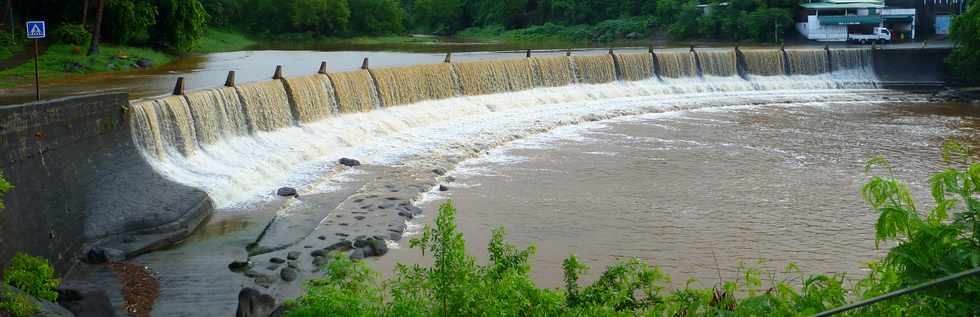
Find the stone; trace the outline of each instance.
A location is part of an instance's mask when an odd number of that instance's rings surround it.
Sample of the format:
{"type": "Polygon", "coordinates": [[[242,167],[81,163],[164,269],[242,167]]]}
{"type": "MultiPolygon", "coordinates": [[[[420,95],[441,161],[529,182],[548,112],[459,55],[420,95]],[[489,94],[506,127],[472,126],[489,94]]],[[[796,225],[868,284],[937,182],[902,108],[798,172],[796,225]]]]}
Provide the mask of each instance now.
{"type": "Polygon", "coordinates": [[[360,260],[365,258],[364,250],[360,248],[356,249],[355,249],[349,254],[349,259],[353,261],[360,260]]]}
{"type": "Polygon", "coordinates": [[[354,167],[362,165],[361,164],[358,160],[347,158],[342,158],[337,162],[342,165],[350,167],[354,167]]]}
{"type": "Polygon", "coordinates": [[[326,251],[322,249],[318,249],[310,252],[310,255],[313,257],[320,257],[326,255],[327,251],[326,251]]]}
{"type": "Polygon", "coordinates": [[[153,66],[153,62],[150,60],[145,58],[141,58],[136,62],[136,66],[142,69],[144,69],[149,68],[153,66]]]}
{"type": "Polygon", "coordinates": [[[349,241],[347,240],[343,240],[326,247],[326,248],[322,249],[326,252],[335,251],[344,251],[353,248],[353,244],[349,241]]]}
{"type": "Polygon", "coordinates": [[[433,173],[439,176],[442,176],[446,174],[447,173],[446,169],[439,167],[441,168],[436,168],[432,170],[433,173]]]}
{"type": "Polygon", "coordinates": [[[287,263],[287,267],[294,268],[292,269],[297,269],[298,267],[298,263],[294,261],[290,261],[288,262],[287,263]]]}
{"type": "Polygon", "coordinates": [[[296,189],[289,187],[282,187],[277,190],[277,195],[280,196],[287,197],[294,196],[298,196],[296,189]]]}
{"type": "Polygon", "coordinates": [[[297,251],[290,251],[289,253],[288,251],[287,258],[289,260],[296,260],[301,256],[301,252],[297,251]]]}
{"type": "Polygon", "coordinates": [[[369,242],[370,253],[366,252],[365,253],[366,256],[382,256],[386,254],[389,250],[386,242],[382,239],[370,239],[369,242]]]}
{"type": "Polygon", "coordinates": [[[114,308],[105,290],[97,289],[86,289],[82,290],[74,289],[58,289],[58,304],[72,313],[76,316],[83,317],[117,316],[114,308]]]}
{"type": "Polygon", "coordinates": [[[438,190],[442,192],[444,192],[449,190],[448,186],[444,185],[439,185],[439,186],[438,190]]]}
{"type": "Polygon", "coordinates": [[[445,181],[451,183],[456,182],[456,178],[452,176],[446,176],[445,179],[445,181]]]}
{"type": "Polygon", "coordinates": [[[264,294],[252,288],[243,288],[240,292],[238,298],[238,305],[236,313],[236,317],[268,317],[276,308],[276,302],[275,298],[267,294],[264,294]]]}
{"type": "Polygon", "coordinates": [[[92,247],[86,254],[85,258],[85,262],[91,264],[99,264],[104,263],[110,261],[123,261],[127,259],[124,252],[120,250],[116,249],[100,247],[92,247]]]}
{"type": "Polygon", "coordinates": [[[284,259],[277,257],[273,257],[268,260],[272,263],[280,264],[285,263],[285,259],[284,259]]]}
{"type": "Polygon", "coordinates": [[[278,269],[280,265],[278,264],[273,263],[266,267],[266,269],[270,271],[274,271],[278,269]]]}
{"type": "Polygon", "coordinates": [[[317,256],[319,257],[315,257],[312,263],[317,269],[327,264],[331,261],[331,257],[321,256],[317,256]]]}
{"type": "Polygon", "coordinates": [[[254,270],[249,270],[245,272],[244,275],[251,278],[254,278],[262,275],[262,274],[254,270]]]}
{"type": "Polygon", "coordinates": [[[289,282],[293,281],[297,278],[298,274],[297,270],[293,268],[287,267],[280,270],[280,277],[285,281],[289,282]]]}
{"type": "Polygon", "coordinates": [[[252,263],[248,261],[232,261],[228,266],[229,269],[234,272],[242,272],[246,271],[252,267],[252,263]]]}

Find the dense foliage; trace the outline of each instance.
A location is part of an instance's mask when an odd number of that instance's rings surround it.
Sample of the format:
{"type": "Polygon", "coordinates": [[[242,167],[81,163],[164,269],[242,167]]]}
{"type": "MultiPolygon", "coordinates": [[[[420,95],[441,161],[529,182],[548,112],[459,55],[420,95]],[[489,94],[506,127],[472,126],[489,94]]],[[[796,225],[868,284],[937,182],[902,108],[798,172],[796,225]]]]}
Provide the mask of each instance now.
{"type": "Polygon", "coordinates": [[[54,35],[66,34],[71,36],[56,36],[52,38],[59,43],[84,46],[77,40],[86,33],[94,35],[95,25],[97,21],[98,2],[103,1],[103,18],[99,41],[130,45],[149,45],[168,48],[177,53],[188,52],[205,31],[208,15],[200,0],[99,0],[77,1],[35,0],[33,1],[14,1],[14,20],[41,18],[48,21],[50,29],[58,31],[54,35]]]}
{"type": "Polygon", "coordinates": [[[702,2],[683,0],[640,1],[636,0],[345,0],[297,0],[285,8],[276,0],[201,0],[218,25],[242,27],[257,33],[275,34],[288,33],[313,33],[326,36],[399,34],[405,31],[440,34],[454,34],[465,30],[464,35],[503,36],[513,39],[538,39],[542,38],[602,41],[650,36],[662,30],[676,39],[701,38],[733,40],[750,40],[771,42],[783,37],[792,27],[792,11],[797,6],[797,1],[775,0],[739,0],[730,2],[714,1],[704,2],[705,6],[696,6],[702,2]],[[325,25],[312,23],[318,19],[328,21],[325,25]],[[350,20],[349,26],[340,21],[350,20]],[[308,10],[297,10],[298,6],[308,10]]]}
{"type": "Polygon", "coordinates": [[[947,63],[952,66],[953,73],[959,81],[969,84],[975,84],[980,82],[980,78],[976,74],[980,73],[980,6],[971,4],[967,11],[955,18],[951,27],[951,37],[956,44],[951,55],[947,59],[947,63]]]}
{"type": "MultiPolygon", "coordinates": [[[[980,191],[980,165],[953,159],[972,157],[960,145],[950,144],[945,147],[944,155],[952,167],[931,177],[932,195],[937,207],[925,213],[919,211],[912,199],[907,186],[891,175],[873,177],[861,190],[862,196],[879,216],[875,225],[876,241],[897,243],[883,260],[869,264],[870,275],[847,288],[843,275],[805,275],[792,263],[780,275],[750,267],[740,268],[741,275],[734,281],[722,281],[714,288],[695,288],[690,281],[683,287],[668,292],[670,278],[657,268],[636,259],[626,260],[611,266],[591,285],[580,285],[579,279],[589,268],[572,255],[563,262],[565,284],[562,289],[538,289],[528,274],[531,270],[529,259],[534,253],[534,246],[523,249],[505,243],[503,229],[494,230],[489,245],[490,262],[483,266],[465,252],[463,235],[455,226],[455,210],[451,201],[441,207],[434,228],[426,227],[421,236],[409,243],[434,259],[432,266],[398,265],[395,277],[384,282],[362,262],[352,262],[338,252],[324,268],[327,276],[307,283],[308,294],[288,304],[287,316],[685,316],[806,316],[844,305],[849,301],[873,297],[980,266],[980,202],[975,198],[980,191]]],[[[972,277],[848,312],[852,316],[974,316],[980,313],[980,278],[972,277]]],[[[890,173],[886,160],[877,158],[869,161],[868,168],[882,166],[890,173]]]]}

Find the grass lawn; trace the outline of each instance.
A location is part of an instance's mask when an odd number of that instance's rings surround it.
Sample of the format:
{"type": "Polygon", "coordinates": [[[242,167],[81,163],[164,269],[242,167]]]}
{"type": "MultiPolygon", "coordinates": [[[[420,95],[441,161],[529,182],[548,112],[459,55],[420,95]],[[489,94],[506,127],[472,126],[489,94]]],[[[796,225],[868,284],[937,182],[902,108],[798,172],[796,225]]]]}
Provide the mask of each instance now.
{"type": "MultiPolygon", "coordinates": [[[[168,63],[174,58],[170,55],[144,48],[128,47],[105,44],[100,46],[99,54],[92,56],[85,56],[85,48],[69,45],[57,44],[49,47],[47,51],[39,57],[39,72],[42,80],[60,79],[74,75],[112,71],[137,69],[136,62],[142,59],[148,59],[154,67],[168,63]]],[[[32,60],[18,66],[7,70],[0,71],[0,88],[12,88],[19,85],[27,84],[33,81],[34,71],[34,64],[32,60]]]]}
{"type": "Polygon", "coordinates": [[[236,51],[242,50],[257,43],[255,41],[238,32],[215,29],[208,29],[193,50],[194,53],[210,53],[236,51]]]}

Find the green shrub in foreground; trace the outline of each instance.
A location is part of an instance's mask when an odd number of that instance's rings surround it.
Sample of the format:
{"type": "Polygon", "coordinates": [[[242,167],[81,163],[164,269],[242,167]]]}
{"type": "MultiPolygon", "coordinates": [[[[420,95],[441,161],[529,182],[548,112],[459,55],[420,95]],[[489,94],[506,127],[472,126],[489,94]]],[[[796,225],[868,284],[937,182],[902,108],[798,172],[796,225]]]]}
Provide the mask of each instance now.
{"type": "MultiPolygon", "coordinates": [[[[35,303],[25,294],[19,294],[9,290],[4,289],[0,294],[0,316],[7,314],[13,317],[25,317],[34,315],[39,309],[35,303]]],[[[4,288],[1,284],[0,288],[4,288]]]]}
{"type": "MultiPolygon", "coordinates": [[[[455,227],[455,209],[450,201],[441,206],[434,228],[426,227],[421,236],[411,241],[411,246],[431,255],[434,261],[432,266],[398,265],[395,277],[382,283],[364,263],[351,261],[339,253],[324,268],[327,276],[307,283],[308,294],[287,304],[287,316],[651,316],[807,316],[841,306],[852,300],[872,297],[980,266],[980,202],[975,198],[980,191],[980,164],[970,165],[963,161],[964,170],[950,168],[931,177],[932,195],[938,206],[923,216],[917,210],[906,185],[891,177],[874,176],[862,189],[862,196],[880,216],[875,226],[876,240],[898,242],[884,259],[870,264],[871,274],[858,282],[853,290],[846,288],[843,275],[803,275],[795,265],[788,265],[783,275],[792,279],[778,280],[775,274],[750,267],[739,268],[741,273],[735,281],[723,281],[714,288],[695,288],[690,280],[684,288],[665,292],[671,278],[657,268],[636,259],[622,261],[611,266],[592,285],[579,285],[579,277],[589,269],[573,255],[563,262],[565,285],[563,289],[538,289],[528,274],[534,247],[523,249],[505,243],[503,229],[494,230],[489,247],[490,261],[485,265],[478,264],[473,257],[466,254],[463,236],[455,227]]],[[[972,278],[882,302],[843,314],[847,316],[976,316],[980,313],[980,279],[972,278]]],[[[968,152],[956,144],[944,147],[944,157],[952,163],[951,154],[968,152]]],[[[884,159],[873,159],[868,166],[888,166],[884,159]]]]}
{"type": "Polygon", "coordinates": [[[54,270],[45,258],[26,255],[22,253],[17,253],[11,260],[4,272],[4,283],[13,286],[34,297],[56,303],[58,294],[55,290],[60,284],[60,280],[56,278],[54,270]]]}

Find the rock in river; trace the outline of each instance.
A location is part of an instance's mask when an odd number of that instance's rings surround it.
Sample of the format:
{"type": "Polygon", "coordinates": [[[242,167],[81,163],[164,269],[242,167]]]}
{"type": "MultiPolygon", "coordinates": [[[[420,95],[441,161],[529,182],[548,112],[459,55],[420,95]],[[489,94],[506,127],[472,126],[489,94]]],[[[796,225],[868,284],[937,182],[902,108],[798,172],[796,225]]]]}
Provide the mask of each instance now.
{"type": "Polygon", "coordinates": [[[280,272],[280,277],[285,281],[290,282],[296,279],[298,274],[297,270],[289,267],[285,267],[287,268],[283,268],[280,272]]]}
{"type": "Polygon", "coordinates": [[[292,196],[296,196],[298,195],[296,189],[289,187],[282,187],[277,190],[277,195],[280,196],[287,197],[292,196]]]}
{"type": "Polygon", "coordinates": [[[342,165],[350,167],[354,167],[362,165],[361,164],[358,160],[354,159],[346,158],[342,158],[337,162],[342,165]]]}

